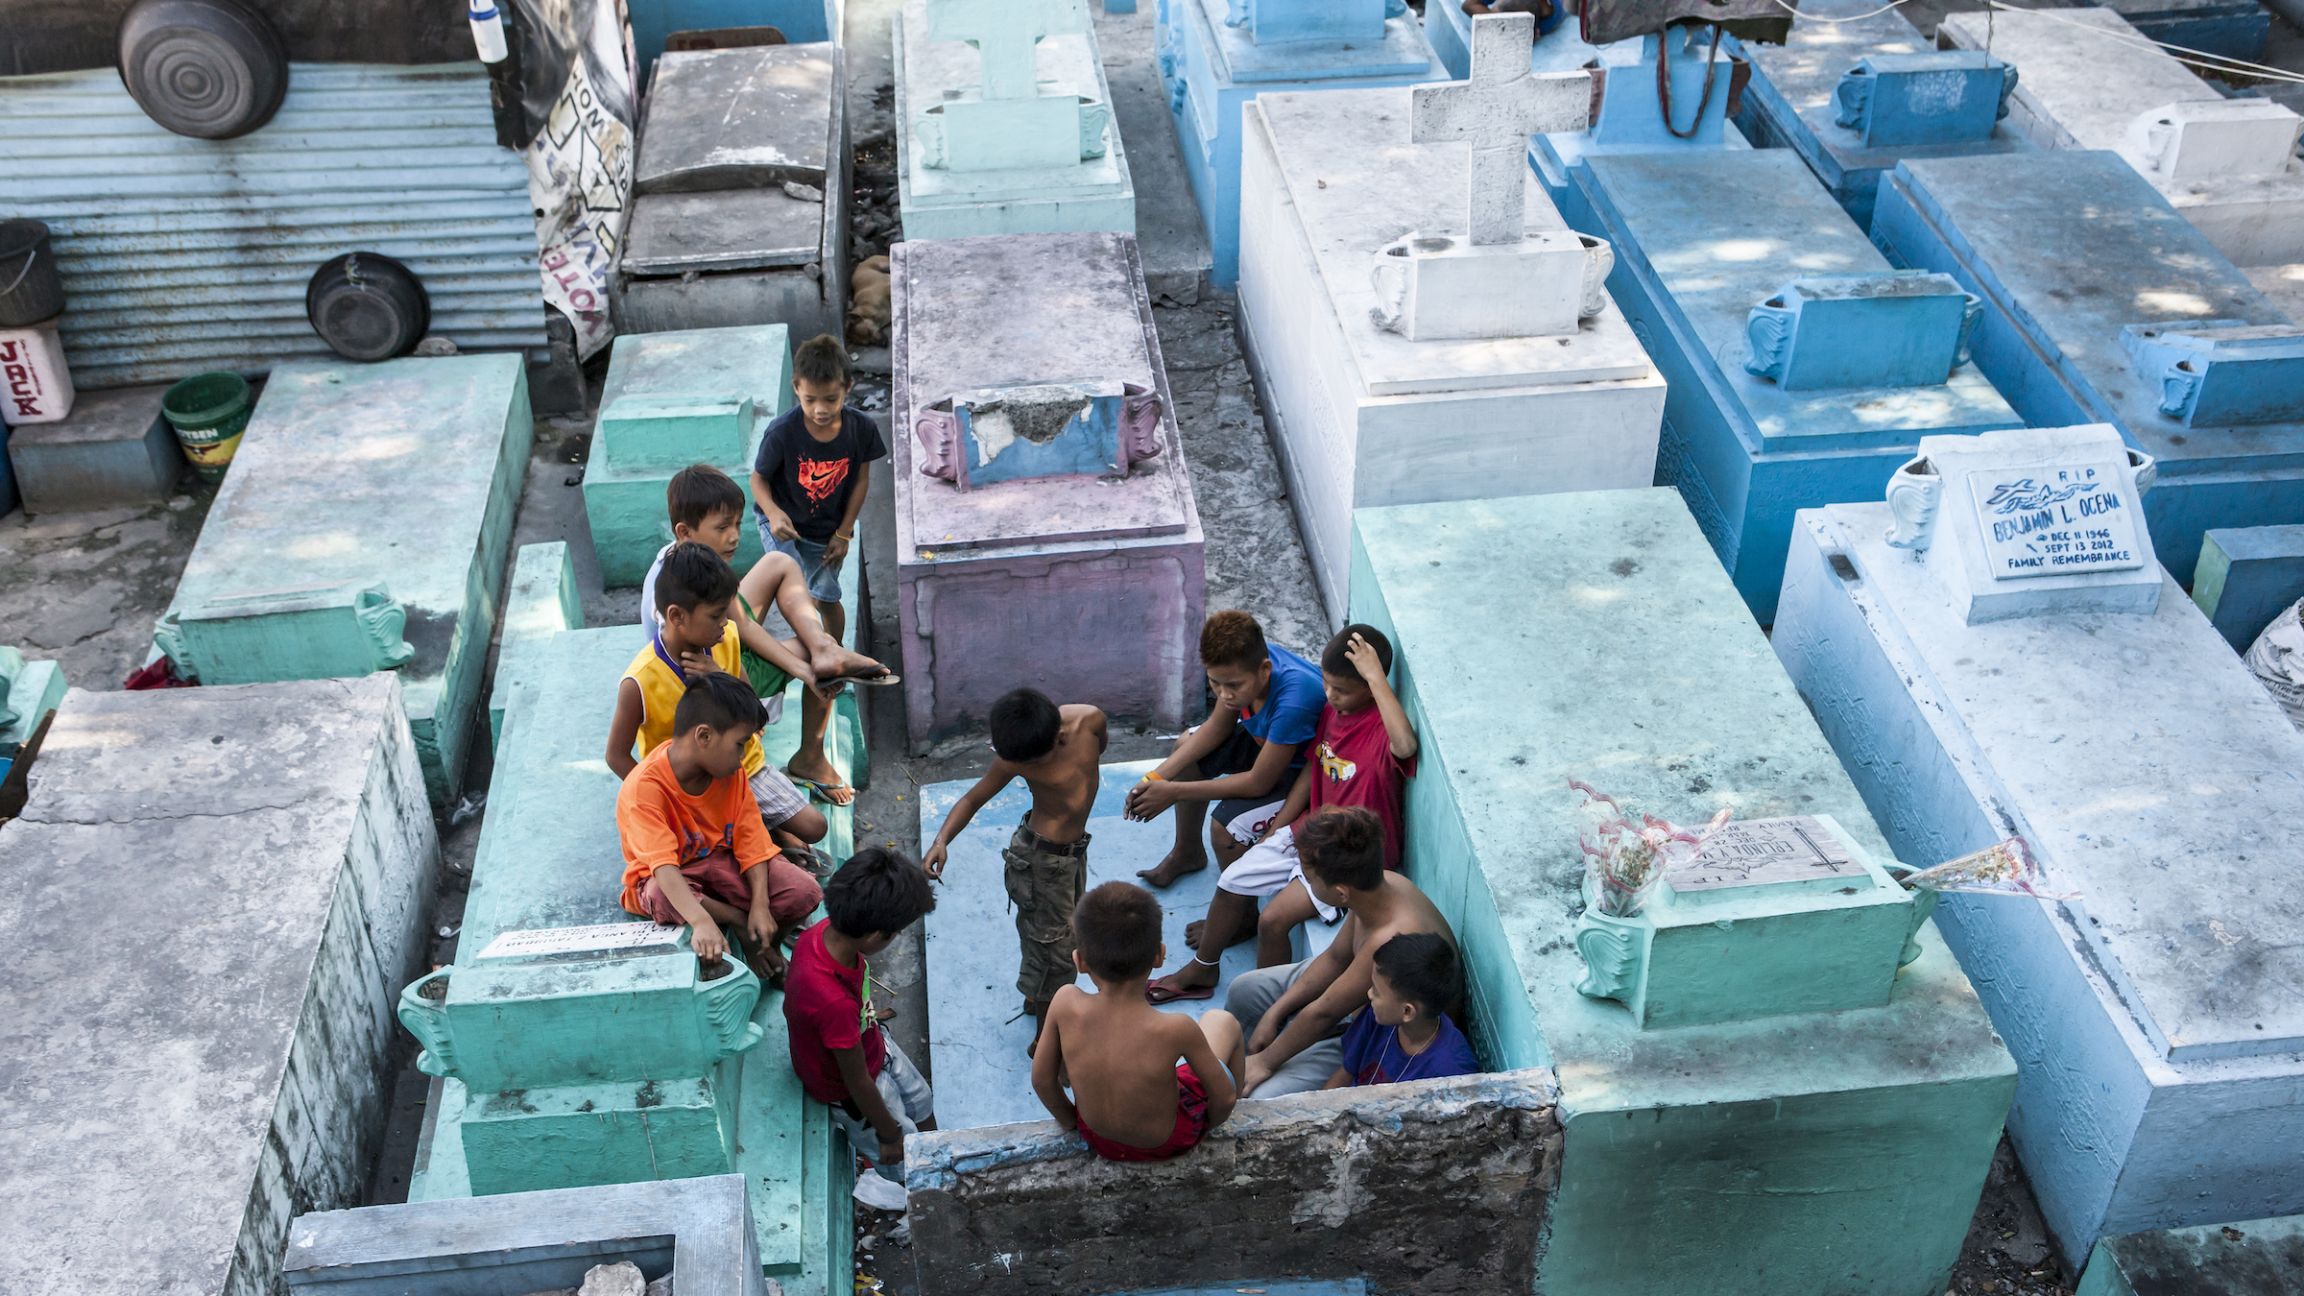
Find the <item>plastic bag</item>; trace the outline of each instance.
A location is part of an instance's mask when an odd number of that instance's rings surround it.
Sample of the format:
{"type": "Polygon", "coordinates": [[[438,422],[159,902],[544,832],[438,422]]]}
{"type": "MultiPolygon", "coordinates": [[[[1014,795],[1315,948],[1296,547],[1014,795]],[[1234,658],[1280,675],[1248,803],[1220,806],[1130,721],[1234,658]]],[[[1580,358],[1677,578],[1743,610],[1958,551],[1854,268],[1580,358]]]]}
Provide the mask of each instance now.
{"type": "Polygon", "coordinates": [[[2279,614],[2258,637],[2245,655],[2245,663],[2279,705],[2293,726],[2304,731],[2304,599],[2279,614]]]}

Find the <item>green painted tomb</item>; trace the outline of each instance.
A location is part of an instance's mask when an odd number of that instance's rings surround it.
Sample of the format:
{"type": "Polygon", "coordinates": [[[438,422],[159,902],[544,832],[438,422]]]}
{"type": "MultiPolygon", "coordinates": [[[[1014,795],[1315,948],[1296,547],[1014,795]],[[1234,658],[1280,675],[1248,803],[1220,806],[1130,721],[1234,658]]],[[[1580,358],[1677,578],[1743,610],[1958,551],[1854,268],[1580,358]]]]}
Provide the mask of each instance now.
{"type": "Polygon", "coordinates": [[[67,686],[60,664],[49,660],[26,660],[18,649],[0,647],[0,775],[36,733],[43,719],[60,705],[67,686]]]}
{"type": "MultiPolygon", "coordinates": [[[[602,392],[592,451],[583,480],[585,508],[605,584],[611,588],[640,586],[657,552],[671,539],[664,492],[673,474],[698,462],[720,467],[747,491],[752,458],[767,423],[791,405],[790,342],[785,325],[763,325],[626,335],[616,339],[602,392]]],[[[758,559],[762,548],[749,515],[736,561],[740,570],[758,559]]]]}
{"type": "Polygon", "coordinates": [[[1355,516],[1352,617],[1384,629],[1398,646],[1400,690],[1424,746],[1408,802],[1407,870],[1453,921],[1468,961],[1470,1026],[1491,1068],[1553,1067],[1562,1086],[1563,1176],[1539,1276],[1548,1296],[1744,1296],[1940,1296],[1968,1226],[2014,1089],[2015,1068],[1958,965],[1889,872],[1896,866],[1880,832],[1676,493],[1649,489],[1362,509],[1355,516]],[[1574,778],[1648,813],[1696,826],[1724,807],[1750,836],[1733,851],[1721,837],[1642,914],[1647,930],[1591,935],[1574,778]],[[1620,944],[1646,954],[1648,964],[1597,982],[1620,944]],[[1579,991],[1623,989],[1634,1006],[1579,991]]]}
{"type": "Polygon", "coordinates": [[[2304,1215],[2146,1232],[2105,1238],[2095,1243],[2075,1296],[2304,1296],[2304,1215]]]}
{"type": "Polygon", "coordinates": [[[349,676],[396,669],[432,800],[443,805],[460,787],[468,739],[477,711],[534,426],[522,362],[515,354],[397,359],[370,365],[298,363],[275,367],[155,637],[180,674],[210,685],[349,676]]]}
{"type": "Polygon", "coordinates": [[[501,744],[505,708],[513,681],[523,673],[517,661],[530,644],[565,630],[580,629],[584,624],[581,599],[565,541],[522,545],[517,551],[509,581],[500,636],[499,661],[489,703],[491,749],[501,744]]]}

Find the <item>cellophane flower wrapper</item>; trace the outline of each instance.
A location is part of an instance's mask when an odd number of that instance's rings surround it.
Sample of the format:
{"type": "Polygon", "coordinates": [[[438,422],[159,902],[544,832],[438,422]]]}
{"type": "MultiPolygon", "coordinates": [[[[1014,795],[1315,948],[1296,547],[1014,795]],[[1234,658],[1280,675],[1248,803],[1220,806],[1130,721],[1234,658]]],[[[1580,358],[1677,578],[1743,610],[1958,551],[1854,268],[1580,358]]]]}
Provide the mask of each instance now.
{"type": "Polygon", "coordinates": [[[1667,871],[1695,859],[1708,839],[1729,821],[1729,811],[1723,808],[1702,829],[1690,830],[1669,821],[1635,811],[1583,781],[1571,780],[1568,786],[1585,797],[1581,807],[1585,822],[1578,835],[1599,913],[1615,917],[1632,917],[1641,911],[1667,871]]]}
{"type": "Polygon", "coordinates": [[[1990,847],[1930,868],[1904,875],[1900,881],[1908,889],[2014,896],[2062,901],[2078,899],[2080,893],[2054,890],[2049,886],[2029,848],[2020,837],[2012,837],[1990,847]]]}

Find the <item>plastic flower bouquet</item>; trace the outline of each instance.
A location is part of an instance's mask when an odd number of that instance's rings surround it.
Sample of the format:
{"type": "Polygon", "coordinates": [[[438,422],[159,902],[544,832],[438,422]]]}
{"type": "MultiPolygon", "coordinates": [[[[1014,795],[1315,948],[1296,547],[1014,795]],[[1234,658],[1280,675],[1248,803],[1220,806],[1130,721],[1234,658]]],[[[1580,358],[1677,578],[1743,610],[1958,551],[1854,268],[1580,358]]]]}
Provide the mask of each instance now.
{"type": "Polygon", "coordinates": [[[1599,913],[1623,919],[1638,914],[1666,872],[1695,858],[1706,842],[1730,820],[1730,812],[1724,808],[1700,829],[1692,830],[1648,814],[1638,813],[1582,781],[1570,780],[1569,787],[1585,798],[1581,808],[1587,821],[1578,836],[1599,913]]]}

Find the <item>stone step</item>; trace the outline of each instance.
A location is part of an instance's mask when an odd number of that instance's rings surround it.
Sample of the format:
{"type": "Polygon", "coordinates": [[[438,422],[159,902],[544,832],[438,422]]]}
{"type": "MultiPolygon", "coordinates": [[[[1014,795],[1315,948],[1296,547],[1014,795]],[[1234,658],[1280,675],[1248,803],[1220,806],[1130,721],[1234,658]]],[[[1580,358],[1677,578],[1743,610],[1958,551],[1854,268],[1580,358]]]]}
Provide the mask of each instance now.
{"type": "Polygon", "coordinates": [[[82,392],[66,420],[14,428],[7,444],[26,512],[36,514],[85,511],[126,506],[143,506],[169,497],[187,465],[173,431],[160,414],[165,385],[82,392]]]}

